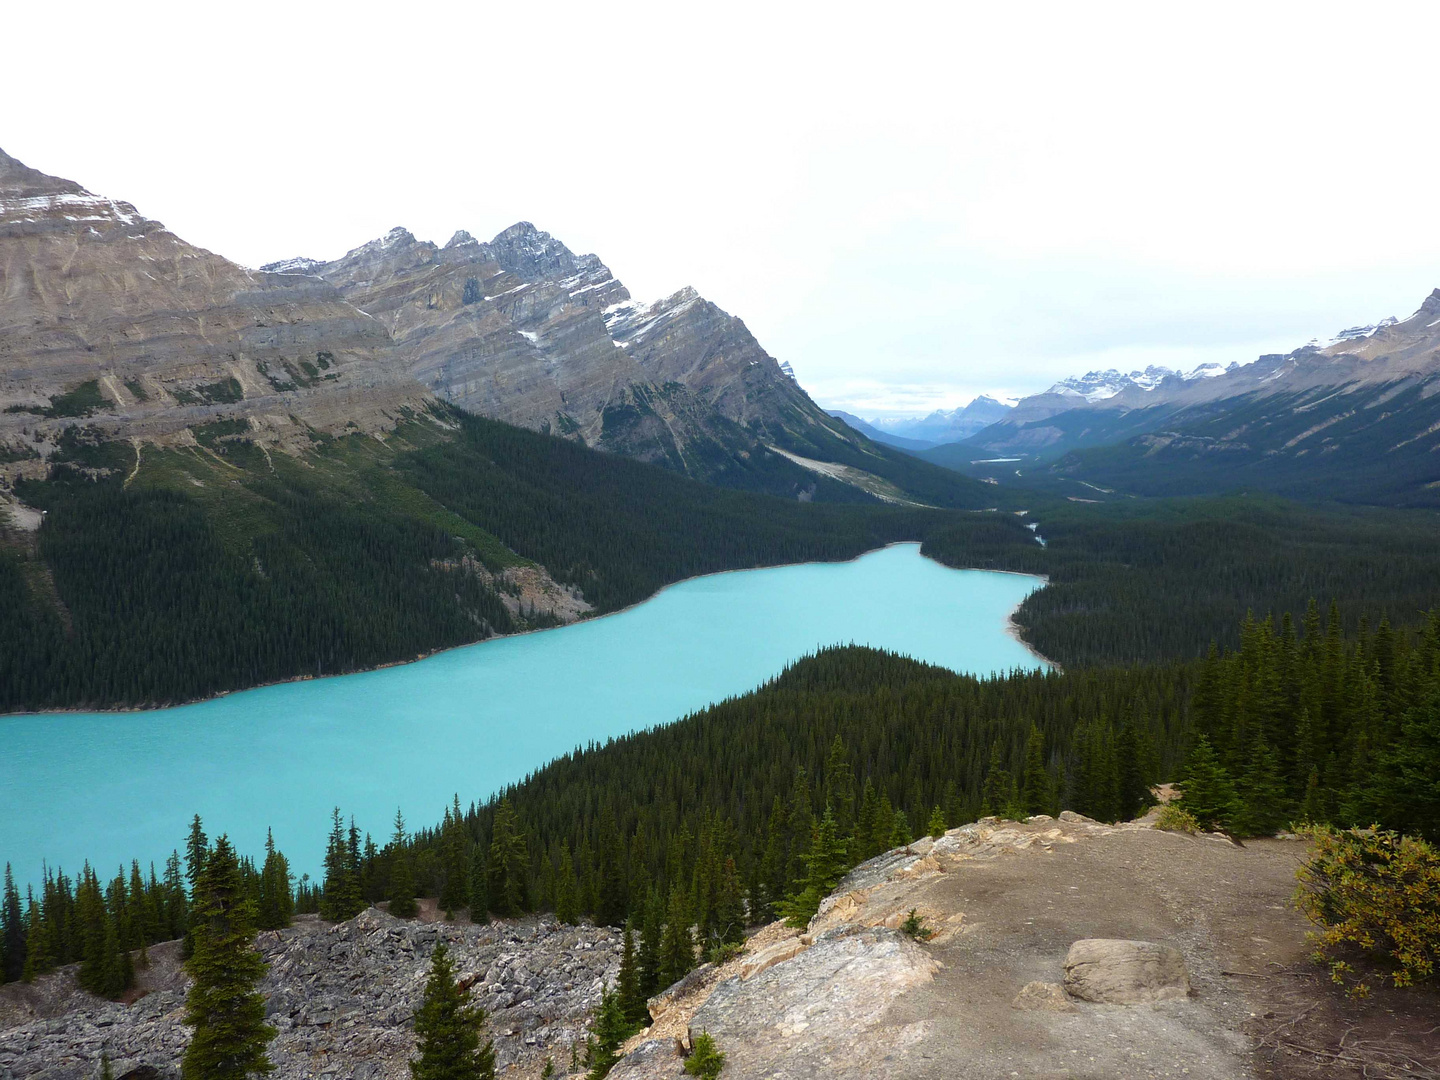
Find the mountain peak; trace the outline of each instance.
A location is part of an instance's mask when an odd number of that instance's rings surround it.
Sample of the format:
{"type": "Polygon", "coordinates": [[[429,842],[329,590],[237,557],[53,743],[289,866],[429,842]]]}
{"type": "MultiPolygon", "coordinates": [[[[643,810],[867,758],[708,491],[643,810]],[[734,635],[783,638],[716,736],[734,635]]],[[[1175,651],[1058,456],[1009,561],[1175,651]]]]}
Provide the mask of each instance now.
{"type": "Polygon", "coordinates": [[[49,175],[32,168],[0,149],[0,196],[31,197],[60,194],[89,195],[81,185],[69,180],[49,175]]]}
{"type": "Polygon", "coordinates": [[[455,232],[445,246],[446,250],[457,247],[473,245],[478,246],[478,241],[467,231],[462,229],[455,232]]]}

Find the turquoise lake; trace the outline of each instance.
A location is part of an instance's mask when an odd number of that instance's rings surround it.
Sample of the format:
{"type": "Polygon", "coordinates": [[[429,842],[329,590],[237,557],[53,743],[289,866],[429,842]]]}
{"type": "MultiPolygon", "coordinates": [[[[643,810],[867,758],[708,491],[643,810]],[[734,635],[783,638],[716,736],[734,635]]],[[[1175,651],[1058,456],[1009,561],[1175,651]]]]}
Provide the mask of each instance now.
{"type": "Polygon", "coordinates": [[[132,856],[157,863],[182,844],[192,814],[201,813],[210,834],[227,831],[243,853],[260,853],[268,825],[298,873],[318,869],[332,806],[338,805],[383,844],[398,805],[412,826],[434,825],[455,792],[465,805],[580,745],[675,720],[706,705],[753,689],[780,672],[788,662],[832,644],[868,644],[974,674],[1038,668],[1044,663],[1008,633],[1008,616],[1042,580],[1021,575],[948,569],[920,555],[918,545],[902,543],[846,563],[806,564],[714,575],[683,582],[624,612],[561,628],[458,648],[414,663],[363,673],[263,687],[192,705],[141,712],[0,716],[0,861],[12,862],[19,882],[38,880],[42,859],[73,872],[87,857],[106,875],[132,856]]]}

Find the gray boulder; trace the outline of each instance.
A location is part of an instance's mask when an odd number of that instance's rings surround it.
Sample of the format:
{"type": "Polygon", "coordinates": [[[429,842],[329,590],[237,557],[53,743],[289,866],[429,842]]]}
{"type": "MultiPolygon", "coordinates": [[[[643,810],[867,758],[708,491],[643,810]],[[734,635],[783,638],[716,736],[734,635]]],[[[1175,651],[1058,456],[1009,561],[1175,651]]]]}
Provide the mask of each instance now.
{"type": "Polygon", "coordinates": [[[1092,1002],[1118,1004],[1143,1003],[1186,998],[1190,992],[1190,984],[1183,957],[1175,948],[1150,942],[1112,939],[1081,939],[1071,946],[1065,964],[1064,989],[1073,997],[1092,1002]]]}

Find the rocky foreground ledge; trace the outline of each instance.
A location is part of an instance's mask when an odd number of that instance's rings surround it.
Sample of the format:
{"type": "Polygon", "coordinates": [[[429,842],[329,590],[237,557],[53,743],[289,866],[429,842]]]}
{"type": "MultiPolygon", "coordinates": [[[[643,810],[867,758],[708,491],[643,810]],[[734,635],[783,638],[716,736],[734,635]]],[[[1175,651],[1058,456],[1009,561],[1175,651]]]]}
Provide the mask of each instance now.
{"type": "MultiPolygon", "coordinates": [[[[1349,1002],[1307,962],[1306,923],[1289,903],[1303,847],[1292,840],[1252,841],[1242,848],[1222,838],[1157,832],[1147,820],[1111,827],[1069,813],[1017,823],[986,820],[883,854],[850,872],[803,933],[775,923],[752,936],[743,954],[720,968],[706,965],[650,1001],[654,1024],[628,1043],[613,1080],[680,1080],[691,1036],[708,1030],[728,1057],[722,1079],[962,1080],[1252,1080],[1270,1077],[1389,1080],[1440,1075],[1434,994],[1380,990],[1369,1003],[1349,1002]],[[917,939],[903,930],[912,909],[926,930],[917,939]]],[[[272,968],[263,985],[277,1037],[270,1049],[279,1080],[319,1077],[401,1080],[413,1051],[412,1019],[434,945],[443,939],[488,1012],[501,1077],[532,1080],[550,1057],[562,1076],[601,993],[618,974],[620,940],[612,929],[562,926],[550,917],[482,926],[403,922],[373,910],[333,928],[310,918],[258,942],[272,968]]],[[[188,1033],[181,1023],[184,983],[173,944],[156,948],[134,1005],[101,1002],[75,989],[72,972],[56,972],[33,985],[0,987],[0,1079],[94,1080],[101,1052],[109,1053],[117,1080],[172,1080],[188,1033]]]]}
{"type": "MultiPolygon", "coordinates": [[[[289,930],[260,934],[256,944],[271,967],[260,988],[267,996],[267,1018],[280,1032],[269,1047],[277,1080],[330,1077],[340,1080],[409,1080],[408,1061],[414,1052],[413,1015],[421,1000],[431,952],[443,940],[460,974],[488,1013],[501,1075],[538,1076],[548,1055],[563,1073],[573,1045],[583,1045],[586,1027],[603,989],[619,973],[620,935],[607,928],[565,926],[548,917],[480,926],[401,921],[373,908],[348,922],[332,926],[304,916],[289,930]]],[[[179,967],[178,942],[151,948],[152,967],[140,974],[140,989],[151,991],[131,1005],[100,1000],[75,989],[73,969],[53,973],[29,987],[11,984],[0,990],[0,1079],[96,1080],[102,1053],[108,1054],[116,1079],[165,1080],[176,1077],[190,1031],[182,1024],[186,979],[179,967]]]]}

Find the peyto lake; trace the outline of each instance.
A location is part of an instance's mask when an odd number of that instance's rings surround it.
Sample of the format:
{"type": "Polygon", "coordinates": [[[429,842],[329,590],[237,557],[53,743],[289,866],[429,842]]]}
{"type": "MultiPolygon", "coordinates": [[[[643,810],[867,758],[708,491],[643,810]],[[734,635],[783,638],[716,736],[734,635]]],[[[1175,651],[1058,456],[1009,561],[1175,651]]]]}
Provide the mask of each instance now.
{"type": "Polygon", "coordinates": [[[191,705],[142,712],[0,716],[0,859],[12,862],[19,882],[38,880],[42,859],[73,872],[88,857],[106,875],[132,856],[162,864],[171,849],[181,846],[191,815],[201,813],[212,836],[226,830],[244,853],[259,853],[268,825],[298,871],[317,872],[332,807],[337,805],[383,843],[398,805],[415,827],[435,824],[454,792],[468,805],[578,745],[673,720],[706,705],[757,687],[795,659],[831,644],[868,644],[978,675],[1043,665],[1009,632],[1008,616],[1042,580],[1022,575],[948,569],[920,555],[918,545],[902,543],[846,563],[797,565],[714,575],[683,582],[624,612],[553,630],[490,641],[376,671],[258,688],[191,705]]]}

